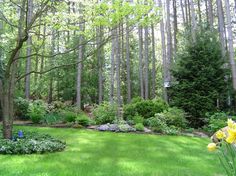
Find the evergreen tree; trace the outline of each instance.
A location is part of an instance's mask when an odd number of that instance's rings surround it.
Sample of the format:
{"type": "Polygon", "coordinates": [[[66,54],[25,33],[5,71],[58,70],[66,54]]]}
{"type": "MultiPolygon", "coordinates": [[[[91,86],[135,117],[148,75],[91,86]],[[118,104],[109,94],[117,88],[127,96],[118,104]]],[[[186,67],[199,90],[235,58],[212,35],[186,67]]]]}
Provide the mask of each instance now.
{"type": "Polygon", "coordinates": [[[182,48],[177,55],[177,61],[175,65],[172,70],[173,75],[175,84],[173,86],[170,90],[171,98],[170,103],[175,106],[182,108],[189,114],[189,119],[190,124],[194,127],[199,127],[204,125],[204,118],[206,112],[214,111],[224,106],[225,102],[223,101],[226,93],[227,93],[227,83],[226,79],[228,72],[226,68],[225,59],[221,55],[220,43],[216,35],[208,30],[203,29],[200,31],[196,32],[196,41],[192,42],[190,35],[188,38],[190,40],[185,40],[182,48]],[[217,107],[217,100],[220,101],[220,107],[217,107]]]}

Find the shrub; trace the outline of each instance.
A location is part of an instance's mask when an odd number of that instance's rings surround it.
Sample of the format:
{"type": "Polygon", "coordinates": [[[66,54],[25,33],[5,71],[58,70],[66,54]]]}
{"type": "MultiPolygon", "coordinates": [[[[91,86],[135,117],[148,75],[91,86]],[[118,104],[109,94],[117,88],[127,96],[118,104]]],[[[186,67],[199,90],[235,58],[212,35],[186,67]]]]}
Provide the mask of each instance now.
{"type": "Polygon", "coordinates": [[[35,133],[27,132],[22,133],[24,134],[23,138],[19,138],[17,134],[15,132],[12,140],[6,139],[0,139],[0,153],[3,154],[26,154],[39,153],[43,153],[61,151],[65,149],[66,145],[65,143],[48,135],[39,134],[35,133]]]}
{"type": "Polygon", "coordinates": [[[137,114],[133,117],[134,121],[133,119],[134,123],[134,124],[138,124],[139,123],[143,124],[144,120],[145,119],[141,116],[137,114]]]}
{"type": "Polygon", "coordinates": [[[93,114],[95,118],[96,123],[98,124],[102,124],[111,123],[116,119],[117,115],[117,105],[113,105],[108,103],[109,102],[103,102],[102,104],[97,106],[93,111],[93,114]]]}
{"type": "Polygon", "coordinates": [[[90,119],[86,116],[88,115],[83,114],[79,114],[81,115],[78,115],[75,121],[79,124],[83,126],[89,126],[90,124],[90,119]]]}
{"type": "Polygon", "coordinates": [[[47,107],[45,103],[44,102],[40,100],[35,100],[37,101],[33,101],[32,104],[31,102],[29,106],[27,115],[29,116],[33,123],[38,123],[43,119],[46,114],[47,107]]]}
{"type": "Polygon", "coordinates": [[[137,114],[141,116],[146,119],[152,117],[157,113],[158,113],[162,112],[168,108],[168,106],[164,101],[160,99],[148,100],[139,99],[135,99],[135,101],[131,101],[131,103],[126,105],[124,108],[124,119],[127,120],[133,120],[133,119],[137,114]],[[137,101],[138,100],[140,101],[137,101]]]}
{"type": "Polygon", "coordinates": [[[165,117],[167,125],[169,126],[173,126],[184,129],[185,128],[187,127],[187,121],[185,117],[186,116],[185,112],[181,109],[174,107],[170,108],[167,108],[169,109],[163,112],[163,116],[165,117]]]}
{"type": "Polygon", "coordinates": [[[55,112],[51,112],[47,114],[43,117],[43,123],[50,124],[54,124],[60,122],[64,121],[63,120],[63,116],[62,118],[61,114],[55,112]]]}
{"type": "MultiPolygon", "coordinates": [[[[203,128],[207,131],[213,133],[219,129],[220,129],[226,126],[227,125],[226,122],[229,117],[226,113],[222,112],[218,112],[216,113],[212,113],[214,114],[208,113],[206,115],[207,119],[206,120],[207,125],[203,128]]],[[[236,117],[233,116],[229,118],[236,119],[236,117]]]]}
{"type": "Polygon", "coordinates": [[[135,125],[135,129],[138,131],[144,131],[144,125],[142,123],[138,123],[135,125]]]}
{"type": "Polygon", "coordinates": [[[166,120],[163,114],[161,113],[159,113],[154,116],[156,117],[149,118],[147,121],[149,127],[155,132],[161,133],[163,134],[174,135],[179,133],[179,129],[174,126],[168,126],[166,122],[166,120]]]}
{"type": "Polygon", "coordinates": [[[29,119],[29,116],[27,114],[30,102],[27,100],[20,97],[14,100],[15,109],[15,113],[16,117],[17,117],[24,120],[29,119]]]}
{"type": "Polygon", "coordinates": [[[77,114],[73,112],[67,110],[63,110],[61,113],[61,114],[66,122],[75,122],[76,118],[77,118],[77,114]]]}

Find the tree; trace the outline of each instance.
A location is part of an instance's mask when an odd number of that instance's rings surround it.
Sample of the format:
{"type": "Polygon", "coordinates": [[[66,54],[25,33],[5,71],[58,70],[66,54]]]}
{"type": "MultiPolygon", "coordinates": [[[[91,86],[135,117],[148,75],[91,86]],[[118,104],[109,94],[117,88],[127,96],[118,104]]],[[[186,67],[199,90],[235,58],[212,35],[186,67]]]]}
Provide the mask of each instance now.
{"type": "MultiPolygon", "coordinates": [[[[196,32],[196,39],[193,43],[189,36],[182,49],[177,56],[177,62],[172,71],[172,73],[175,79],[175,85],[171,89],[171,104],[178,107],[183,108],[189,115],[188,119],[192,127],[200,127],[204,124],[205,112],[212,112],[218,110],[216,105],[217,99],[223,99],[227,90],[225,77],[227,74],[227,69],[223,67],[225,61],[222,59],[221,54],[220,43],[218,40],[216,35],[210,31],[204,29],[196,32]]],[[[224,106],[222,101],[220,108],[221,110],[224,106]]]]}
{"type": "MultiPolygon", "coordinates": [[[[25,97],[26,99],[30,99],[30,74],[27,73],[29,73],[31,70],[31,54],[32,37],[33,36],[29,35],[27,41],[27,57],[28,55],[26,62],[26,73],[27,74],[25,81],[25,97]]],[[[32,0],[28,0],[27,3],[27,24],[30,23],[30,22],[32,18],[33,5],[33,1],[32,0]]]]}
{"type": "Polygon", "coordinates": [[[140,91],[140,95],[143,99],[144,97],[144,87],[143,82],[144,84],[143,77],[143,30],[142,26],[140,26],[138,27],[139,43],[139,77],[140,91]]]}
{"type": "Polygon", "coordinates": [[[227,27],[228,37],[229,53],[229,57],[231,69],[232,74],[233,84],[234,91],[236,91],[236,67],[234,59],[234,53],[233,42],[233,38],[231,22],[230,8],[229,4],[229,0],[225,0],[225,6],[227,21],[227,27]]]}

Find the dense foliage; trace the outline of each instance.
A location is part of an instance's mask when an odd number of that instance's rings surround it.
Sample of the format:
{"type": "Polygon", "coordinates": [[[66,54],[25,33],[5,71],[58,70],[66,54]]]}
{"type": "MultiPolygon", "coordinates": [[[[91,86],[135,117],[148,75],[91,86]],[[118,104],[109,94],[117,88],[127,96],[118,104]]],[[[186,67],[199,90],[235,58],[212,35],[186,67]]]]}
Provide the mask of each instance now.
{"type": "Polygon", "coordinates": [[[14,133],[13,138],[12,140],[0,138],[0,153],[3,154],[25,154],[40,153],[44,153],[60,151],[64,150],[66,146],[67,145],[63,142],[48,135],[41,134],[28,132],[25,131],[23,134],[23,137],[19,137],[17,133],[14,133]]]}
{"type": "Polygon", "coordinates": [[[109,102],[103,102],[103,103],[94,108],[93,114],[95,118],[96,123],[99,124],[112,123],[116,118],[117,120],[117,105],[108,103],[109,102]]]}
{"type": "Polygon", "coordinates": [[[164,101],[160,99],[146,100],[139,98],[134,98],[131,103],[124,106],[124,113],[123,115],[125,120],[133,120],[133,119],[137,114],[145,119],[152,117],[157,113],[158,113],[162,112],[168,108],[168,106],[164,101]]]}
{"type": "Polygon", "coordinates": [[[181,108],[185,110],[189,114],[188,119],[192,127],[200,127],[204,124],[204,120],[206,112],[212,112],[217,110],[217,100],[220,100],[219,108],[223,108],[225,105],[225,95],[227,92],[227,85],[230,85],[227,81],[227,70],[225,67],[225,60],[221,56],[220,44],[215,34],[210,31],[204,30],[202,29],[196,33],[196,41],[193,43],[190,37],[182,43],[183,47],[179,52],[176,59],[177,62],[172,72],[175,79],[175,83],[171,89],[171,104],[181,108]]]}

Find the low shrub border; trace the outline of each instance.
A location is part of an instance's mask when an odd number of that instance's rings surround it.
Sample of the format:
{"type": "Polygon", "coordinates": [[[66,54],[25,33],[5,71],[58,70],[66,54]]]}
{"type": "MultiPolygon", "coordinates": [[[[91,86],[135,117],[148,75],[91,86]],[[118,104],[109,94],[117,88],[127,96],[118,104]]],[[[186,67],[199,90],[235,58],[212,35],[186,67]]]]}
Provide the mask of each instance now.
{"type": "Polygon", "coordinates": [[[7,139],[0,138],[0,154],[31,154],[36,153],[41,154],[46,153],[50,153],[64,150],[66,146],[66,143],[52,137],[50,135],[40,134],[32,132],[28,132],[18,131],[19,132],[14,132],[13,136],[11,140],[7,139]]]}

